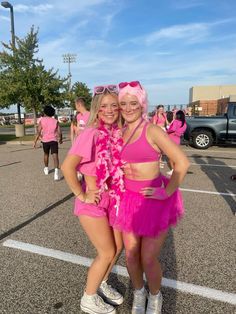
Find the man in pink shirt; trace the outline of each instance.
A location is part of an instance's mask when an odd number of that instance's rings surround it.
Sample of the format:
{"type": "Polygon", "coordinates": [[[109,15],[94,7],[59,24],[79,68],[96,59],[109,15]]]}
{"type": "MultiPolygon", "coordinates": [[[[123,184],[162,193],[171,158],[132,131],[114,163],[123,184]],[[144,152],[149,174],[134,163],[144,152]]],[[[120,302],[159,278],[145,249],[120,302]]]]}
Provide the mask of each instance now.
{"type": "Polygon", "coordinates": [[[77,115],[77,135],[84,129],[89,119],[90,112],[86,109],[85,102],[85,101],[83,97],[78,97],[75,102],[75,104],[76,110],[78,114],[77,115]]]}
{"type": "Polygon", "coordinates": [[[55,114],[55,109],[50,106],[45,106],[44,111],[44,115],[39,122],[37,134],[34,143],[34,148],[36,148],[36,143],[40,137],[43,145],[44,155],[44,174],[47,175],[49,174],[48,163],[49,165],[49,156],[50,150],[52,155],[54,164],[54,180],[60,180],[59,172],[59,168],[58,147],[58,140],[61,145],[62,141],[62,135],[58,121],[53,117],[55,114]]]}

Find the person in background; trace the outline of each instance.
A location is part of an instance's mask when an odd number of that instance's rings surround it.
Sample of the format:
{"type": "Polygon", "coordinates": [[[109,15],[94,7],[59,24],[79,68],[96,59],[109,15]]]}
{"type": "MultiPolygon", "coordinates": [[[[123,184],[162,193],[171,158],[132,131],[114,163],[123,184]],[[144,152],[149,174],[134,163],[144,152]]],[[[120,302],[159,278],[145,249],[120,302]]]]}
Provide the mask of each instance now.
{"type": "Polygon", "coordinates": [[[153,115],[152,123],[159,126],[160,127],[164,130],[165,130],[167,121],[166,120],[166,114],[164,108],[164,106],[162,105],[158,105],[156,108],[156,112],[154,116],[153,115]]]}
{"type": "Polygon", "coordinates": [[[119,84],[119,98],[120,110],[126,125],[123,134],[123,139],[124,143],[121,154],[121,158],[124,163],[124,177],[125,191],[122,197],[119,210],[116,221],[115,226],[122,231],[126,254],[126,261],[127,267],[134,289],[134,296],[132,308],[132,314],[160,314],[162,306],[162,295],[160,291],[162,276],[161,266],[158,259],[170,227],[177,224],[184,212],[181,194],[178,188],[183,180],[189,166],[188,159],[179,147],[173,143],[162,129],[144,119],[147,109],[147,93],[138,81],[128,83],[124,82],[119,84]],[[163,176],[160,172],[159,161],[162,150],[174,163],[174,172],[170,180],[163,176]],[[149,296],[144,286],[144,281],[143,277],[144,273],[146,278],[149,289],[149,296]],[[147,310],[145,304],[148,296],[147,310]]]}
{"type": "MultiPolygon", "coordinates": [[[[153,115],[152,123],[160,127],[165,131],[166,131],[166,127],[168,123],[167,120],[165,110],[163,105],[158,105],[156,108],[156,112],[154,116],[153,115]]],[[[164,168],[163,156],[161,154],[160,159],[160,168],[164,168]]]]}
{"type": "Polygon", "coordinates": [[[72,115],[71,120],[70,131],[70,135],[71,143],[72,145],[75,140],[78,134],[77,118],[78,113],[77,112],[75,116],[72,115]]]}
{"type": "MultiPolygon", "coordinates": [[[[167,132],[170,138],[175,144],[180,145],[181,140],[181,136],[183,135],[186,130],[187,126],[185,120],[185,115],[183,111],[182,110],[178,110],[175,115],[175,117],[174,119],[169,126],[167,132]]],[[[170,171],[167,172],[167,175],[170,176],[172,175],[174,167],[174,164],[172,160],[170,159],[169,158],[168,164],[170,168],[170,171]]]]}
{"type": "Polygon", "coordinates": [[[170,125],[173,120],[174,115],[172,111],[167,111],[166,116],[166,130],[168,130],[170,125]]]}
{"type": "Polygon", "coordinates": [[[86,106],[85,101],[83,97],[77,97],[75,101],[75,105],[77,113],[76,115],[77,123],[77,135],[84,129],[89,119],[90,112],[86,109],[86,106]]]}
{"type": "Polygon", "coordinates": [[[58,147],[58,142],[62,145],[62,135],[60,127],[58,121],[53,117],[55,114],[55,109],[50,106],[45,106],[44,111],[44,116],[40,120],[38,127],[37,134],[34,143],[33,147],[36,148],[37,141],[38,141],[40,137],[43,146],[44,156],[44,174],[47,175],[49,174],[49,167],[48,169],[49,161],[49,156],[50,150],[52,155],[54,164],[54,180],[56,181],[60,180],[59,168],[58,147]]]}
{"type": "Polygon", "coordinates": [[[75,201],[74,214],[79,217],[80,223],[97,252],[97,255],[89,269],[85,291],[81,300],[80,306],[83,312],[93,314],[114,314],[116,311],[113,305],[120,305],[123,301],[123,296],[108,284],[107,280],[113,266],[122,250],[123,246],[122,237],[120,232],[113,228],[121,194],[123,190],[123,173],[121,169],[120,153],[123,143],[121,130],[118,125],[119,116],[118,95],[117,97],[118,89],[116,85],[107,85],[94,87],[94,95],[92,100],[90,117],[86,128],[80,132],[73,144],[67,156],[62,165],[62,170],[66,181],[72,191],[75,195],[75,201]],[[83,174],[85,185],[84,189],[77,177],[78,170],[83,174]]]}

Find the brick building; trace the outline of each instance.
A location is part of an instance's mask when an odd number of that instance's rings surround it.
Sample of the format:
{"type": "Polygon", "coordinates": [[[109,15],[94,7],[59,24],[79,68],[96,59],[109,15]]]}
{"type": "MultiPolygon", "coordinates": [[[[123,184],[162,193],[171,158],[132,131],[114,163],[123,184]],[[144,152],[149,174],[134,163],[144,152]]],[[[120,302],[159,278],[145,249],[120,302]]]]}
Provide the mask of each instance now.
{"type": "Polygon", "coordinates": [[[191,107],[191,115],[221,115],[225,113],[227,109],[227,104],[229,100],[229,95],[236,95],[236,85],[223,85],[219,86],[195,86],[190,88],[189,95],[189,103],[188,107],[191,107]]]}

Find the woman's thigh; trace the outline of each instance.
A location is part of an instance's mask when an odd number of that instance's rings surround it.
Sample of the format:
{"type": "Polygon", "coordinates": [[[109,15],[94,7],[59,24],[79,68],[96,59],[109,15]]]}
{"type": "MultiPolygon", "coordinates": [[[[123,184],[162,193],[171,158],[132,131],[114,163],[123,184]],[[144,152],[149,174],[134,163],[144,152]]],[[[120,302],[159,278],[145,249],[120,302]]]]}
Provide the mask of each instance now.
{"type": "Polygon", "coordinates": [[[162,233],[156,238],[143,237],[142,239],[141,250],[142,258],[154,258],[152,257],[158,258],[160,254],[162,248],[167,236],[168,232],[168,231],[162,233]]]}
{"type": "Polygon", "coordinates": [[[115,250],[115,246],[112,228],[109,225],[108,221],[106,217],[94,217],[83,215],[82,214],[79,218],[80,222],[88,237],[99,253],[103,252],[107,253],[114,254],[115,250]]]}

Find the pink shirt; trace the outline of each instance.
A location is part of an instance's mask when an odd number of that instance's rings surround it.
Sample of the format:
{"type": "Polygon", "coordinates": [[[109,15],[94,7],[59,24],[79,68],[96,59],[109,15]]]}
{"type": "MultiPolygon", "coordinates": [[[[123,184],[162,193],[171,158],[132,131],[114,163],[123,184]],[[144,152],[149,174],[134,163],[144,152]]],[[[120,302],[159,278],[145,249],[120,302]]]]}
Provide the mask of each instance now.
{"type": "Polygon", "coordinates": [[[84,129],[88,121],[90,114],[90,112],[86,112],[83,114],[81,113],[77,114],[77,127],[79,131],[80,129],[80,131],[84,129]]]}
{"type": "Polygon", "coordinates": [[[166,117],[165,113],[161,114],[160,116],[156,114],[154,115],[153,119],[153,123],[159,126],[165,126],[166,118],[166,117]]]}
{"type": "Polygon", "coordinates": [[[58,125],[58,121],[55,119],[51,117],[42,117],[40,121],[40,123],[42,130],[41,129],[42,142],[58,141],[57,140],[57,135],[58,125]]]}
{"type": "Polygon", "coordinates": [[[82,157],[81,161],[77,166],[76,170],[80,172],[85,175],[92,176],[96,176],[96,172],[97,152],[96,142],[97,136],[97,130],[96,128],[88,127],[83,130],[77,137],[68,153],[68,154],[77,156],[82,157]]]}
{"type": "Polygon", "coordinates": [[[184,133],[187,127],[186,122],[182,127],[182,121],[176,119],[172,121],[167,131],[167,132],[169,136],[175,143],[179,145],[180,143],[180,138],[184,133]]]}

